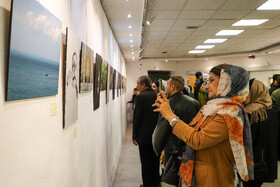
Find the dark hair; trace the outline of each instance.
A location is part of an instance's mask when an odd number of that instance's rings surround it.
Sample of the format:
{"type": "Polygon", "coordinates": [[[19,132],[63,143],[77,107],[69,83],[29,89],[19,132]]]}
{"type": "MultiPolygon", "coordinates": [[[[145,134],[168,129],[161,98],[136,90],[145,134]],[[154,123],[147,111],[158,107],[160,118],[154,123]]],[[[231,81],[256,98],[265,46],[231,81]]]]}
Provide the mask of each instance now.
{"type": "Polygon", "coordinates": [[[252,84],[255,79],[256,78],[252,78],[251,80],[250,78],[249,85],[249,90],[251,90],[251,88],[252,84]]]}
{"type": "Polygon", "coordinates": [[[222,69],[225,65],[226,64],[222,64],[218,65],[214,67],[210,70],[210,73],[212,73],[219,77],[220,77],[220,74],[222,69]]]}
{"type": "Polygon", "coordinates": [[[273,81],[276,81],[274,80],[278,81],[280,78],[280,74],[274,74],[273,77],[273,81]]]}
{"type": "Polygon", "coordinates": [[[134,88],[134,91],[138,91],[137,88],[134,88]]]}
{"type": "Polygon", "coordinates": [[[196,78],[198,79],[200,75],[201,77],[202,73],[203,72],[199,72],[199,71],[195,73],[196,78]]]}
{"type": "Polygon", "coordinates": [[[152,82],[158,87],[159,87],[159,81],[154,81],[156,82],[152,82]]]}
{"type": "Polygon", "coordinates": [[[184,79],[180,76],[173,76],[169,79],[171,79],[171,84],[174,84],[176,89],[176,90],[181,91],[183,91],[184,87],[184,83],[185,83],[184,79]]]}
{"type": "Polygon", "coordinates": [[[150,76],[144,75],[140,77],[138,78],[140,79],[138,79],[141,85],[144,84],[145,84],[146,87],[151,88],[152,81],[151,80],[149,77],[150,76]]]}

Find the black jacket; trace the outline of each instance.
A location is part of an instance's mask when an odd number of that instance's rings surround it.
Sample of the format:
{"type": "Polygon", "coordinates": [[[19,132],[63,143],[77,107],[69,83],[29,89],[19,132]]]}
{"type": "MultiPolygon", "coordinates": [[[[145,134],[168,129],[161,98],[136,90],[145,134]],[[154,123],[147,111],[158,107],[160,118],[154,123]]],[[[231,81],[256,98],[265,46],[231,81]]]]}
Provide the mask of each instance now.
{"type": "Polygon", "coordinates": [[[279,87],[278,85],[274,85],[273,82],[270,86],[269,93],[271,95],[273,91],[277,90],[279,87]]]}
{"type": "Polygon", "coordinates": [[[133,139],[135,139],[139,145],[147,145],[152,144],[152,135],[155,128],[157,124],[158,116],[158,112],[154,112],[152,111],[156,108],[151,106],[154,104],[157,97],[157,93],[156,93],[150,88],[148,88],[136,96],[135,101],[135,108],[133,118],[133,139]]]}
{"type": "MultiPolygon", "coordinates": [[[[200,108],[199,103],[194,99],[190,97],[185,95],[181,92],[178,92],[174,94],[169,98],[169,100],[171,108],[176,116],[177,116],[183,121],[188,124],[192,121],[192,120],[197,114],[200,108]]],[[[181,140],[176,137],[176,136],[172,134],[167,144],[164,149],[164,152],[167,154],[171,154],[181,140]]],[[[182,146],[183,151],[185,147],[186,146],[182,146]]],[[[169,121],[165,120],[166,121],[165,123],[169,121]]]]}
{"type": "MultiPolygon", "coordinates": [[[[175,115],[179,117],[180,119],[186,123],[190,123],[194,117],[195,117],[198,112],[200,108],[199,103],[194,99],[189,96],[185,95],[181,92],[177,92],[170,97],[169,100],[171,108],[175,115]]],[[[176,136],[172,134],[172,129],[167,120],[160,115],[158,122],[158,124],[153,136],[153,142],[154,150],[156,154],[160,154],[165,147],[165,153],[171,153],[173,150],[177,145],[179,141],[179,140],[176,136]]]]}
{"type": "Polygon", "coordinates": [[[267,110],[267,114],[268,116],[266,120],[257,123],[253,123],[251,126],[252,137],[253,151],[254,164],[256,165],[260,163],[265,162],[267,165],[268,171],[267,175],[261,175],[261,179],[257,174],[256,176],[256,168],[255,171],[255,180],[258,180],[266,182],[273,182],[278,178],[277,173],[278,148],[279,124],[279,118],[277,112],[276,112],[272,110],[267,110]]]}

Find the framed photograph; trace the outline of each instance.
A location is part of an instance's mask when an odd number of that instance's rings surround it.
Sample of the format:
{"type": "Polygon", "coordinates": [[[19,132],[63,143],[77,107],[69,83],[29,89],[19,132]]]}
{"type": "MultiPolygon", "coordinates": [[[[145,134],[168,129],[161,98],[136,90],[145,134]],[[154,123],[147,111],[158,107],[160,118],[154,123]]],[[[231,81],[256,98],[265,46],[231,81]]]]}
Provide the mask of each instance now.
{"type": "Polygon", "coordinates": [[[81,43],[79,38],[75,35],[73,31],[69,30],[68,29],[67,38],[67,59],[65,64],[64,91],[64,107],[63,124],[63,128],[66,128],[73,124],[73,123],[77,121],[78,117],[78,105],[79,83],[79,69],[80,49],[80,45],[81,43]]]}
{"type": "Polygon", "coordinates": [[[60,64],[61,39],[61,32],[62,22],[39,3],[35,0],[13,0],[11,15],[11,27],[10,48],[8,72],[8,79],[6,99],[7,101],[53,95],[58,93],[59,68],[60,64]]]}
{"type": "Polygon", "coordinates": [[[94,71],[94,83],[93,87],[94,85],[93,96],[94,100],[93,107],[94,107],[93,109],[95,110],[99,108],[100,104],[100,95],[101,79],[101,73],[102,61],[102,57],[98,54],[96,52],[96,59],[94,71]]]}
{"type": "Polygon", "coordinates": [[[81,49],[80,64],[80,93],[89,92],[92,90],[93,82],[93,75],[94,59],[95,61],[94,55],[94,51],[90,48],[84,43],[82,41],[81,45],[81,49]]]}
{"type": "Polygon", "coordinates": [[[101,84],[100,89],[101,91],[105,91],[105,101],[107,105],[108,102],[108,94],[107,90],[108,74],[108,63],[104,60],[102,61],[101,74],[101,84]]]}

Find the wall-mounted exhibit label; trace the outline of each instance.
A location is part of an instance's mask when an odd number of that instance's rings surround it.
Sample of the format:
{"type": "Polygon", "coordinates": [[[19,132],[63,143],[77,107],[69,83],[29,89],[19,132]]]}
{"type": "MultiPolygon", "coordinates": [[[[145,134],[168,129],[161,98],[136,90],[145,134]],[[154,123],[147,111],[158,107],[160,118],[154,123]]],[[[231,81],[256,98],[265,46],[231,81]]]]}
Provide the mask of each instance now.
{"type": "Polygon", "coordinates": [[[50,109],[51,117],[52,117],[57,115],[57,106],[56,102],[52,102],[54,103],[50,103],[50,109]]]}
{"type": "Polygon", "coordinates": [[[77,136],[77,126],[75,126],[73,130],[73,137],[76,138],[77,136]]]}

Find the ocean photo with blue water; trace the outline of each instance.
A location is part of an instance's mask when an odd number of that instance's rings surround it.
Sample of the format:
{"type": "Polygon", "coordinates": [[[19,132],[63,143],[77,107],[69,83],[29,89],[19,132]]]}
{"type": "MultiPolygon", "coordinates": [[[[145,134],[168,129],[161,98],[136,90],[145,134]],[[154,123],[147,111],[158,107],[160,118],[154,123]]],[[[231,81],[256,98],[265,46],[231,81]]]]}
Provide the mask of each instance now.
{"type": "Polygon", "coordinates": [[[44,7],[37,0],[13,0],[11,20],[11,28],[10,51],[9,60],[7,100],[14,100],[44,96],[55,95],[58,93],[59,72],[60,59],[61,37],[61,32],[62,22],[44,7]]]}
{"type": "Polygon", "coordinates": [[[55,62],[49,60],[25,55],[15,51],[11,51],[10,54],[9,72],[8,95],[8,100],[16,100],[20,99],[38,97],[52,95],[56,95],[58,92],[59,63],[55,62]]]}

